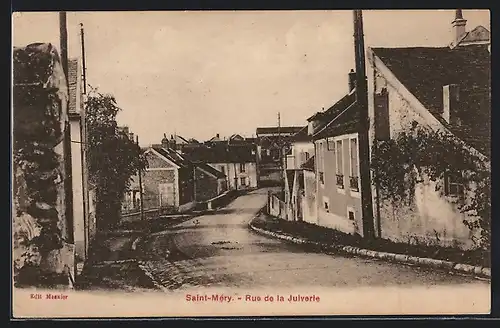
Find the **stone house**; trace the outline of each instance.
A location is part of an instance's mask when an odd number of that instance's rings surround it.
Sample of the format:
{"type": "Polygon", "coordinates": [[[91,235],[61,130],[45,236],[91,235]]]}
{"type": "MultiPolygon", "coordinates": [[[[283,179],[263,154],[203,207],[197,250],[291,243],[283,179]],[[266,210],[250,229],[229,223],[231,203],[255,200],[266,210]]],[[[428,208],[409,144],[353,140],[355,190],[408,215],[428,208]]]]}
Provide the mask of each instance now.
{"type": "Polygon", "coordinates": [[[175,211],[183,211],[194,207],[194,189],[193,168],[192,163],[188,161],[176,151],[159,145],[154,145],[145,150],[144,154],[148,163],[148,168],[142,172],[143,196],[144,209],[151,209],[166,208],[175,211]]]}
{"type": "MultiPolygon", "coordinates": [[[[478,154],[488,164],[490,155],[491,99],[490,73],[491,57],[489,50],[489,32],[483,27],[478,27],[469,32],[466,31],[466,21],[462,16],[461,10],[457,10],[455,19],[452,24],[453,32],[453,40],[449,46],[437,47],[377,48],[367,48],[368,99],[370,120],[370,142],[393,139],[401,132],[409,131],[414,124],[454,136],[469,148],[471,153],[478,154]]],[[[435,182],[429,181],[424,177],[415,187],[414,200],[411,205],[393,205],[378,200],[376,185],[373,189],[374,223],[379,237],[402,242],[416,241],[420,243],[459,247],[467,249],[473,246],[471,231],[462,223],[466,216],[458,210],[457,201],[462,198],[463,186],[455,177],[462,172],[449,172],[442,181],[435,182]],[[444,189],[444,195],[435,190],[440,184],[444,189]]]]}
{"type": "Polygon", "coordinates": [[[230,190],[252,189],[257,187],[257,171],[255,145],[251,144],[227,144],[227,142],[221,143],[217,142],[201,147],[193,148],[190,152],[185,154],[189,159],[195,163],[205,163],[225,174],[227,187],[230,190]]]}
{"type": "MultiPolygon", "coordinates": [[[[182,212],[193,208],[197,203],[204,202],[221,194],[228,189],[226,176],[224,173],[205,163],[200,161],[194,161],[187,154],[183,154],[171,148],[166,145],[154,145],[148,148],[144,153],[148,162],[148,167],[142,174],[144,208],[149,209],[164,208],[182,212]]],[[[132,202],[137,203],[137,192],[132,197],[132,202]]],[[[133,182],[138,181],[138,177],[134,177],[133,182]]],[[[136,184],[132,183],[132,188],[136,184]]]]}

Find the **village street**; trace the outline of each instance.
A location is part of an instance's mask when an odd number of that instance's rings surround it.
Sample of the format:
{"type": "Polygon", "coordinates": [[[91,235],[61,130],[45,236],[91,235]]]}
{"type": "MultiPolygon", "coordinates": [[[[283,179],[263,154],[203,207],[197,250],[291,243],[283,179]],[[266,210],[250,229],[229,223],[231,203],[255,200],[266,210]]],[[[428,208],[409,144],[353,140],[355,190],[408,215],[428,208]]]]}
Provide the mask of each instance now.
{"type": "Polygon", "coordinates": [[[198,217],[175,226],[168,231],[152,234],[145,238],[139,246],[143,252],[153,254],[145,263],[148,271],[167,289],[189,288],[196,286],[215,286],[241,288],[278,287],[282,288],[315,287],[393,287],[404,286],[418,287],[459,285],[463,284],[489,290],[489,283],[477,279],[414,267],[371,259],[338,256],[306,251],[301,247],[259,235],[249,229],[247,225],[266,201],[267,189],[260,189],[238,198],[227,207],[216,214],[198,217]],[[168,248],[172,252],[167,260],[168,248]]]}

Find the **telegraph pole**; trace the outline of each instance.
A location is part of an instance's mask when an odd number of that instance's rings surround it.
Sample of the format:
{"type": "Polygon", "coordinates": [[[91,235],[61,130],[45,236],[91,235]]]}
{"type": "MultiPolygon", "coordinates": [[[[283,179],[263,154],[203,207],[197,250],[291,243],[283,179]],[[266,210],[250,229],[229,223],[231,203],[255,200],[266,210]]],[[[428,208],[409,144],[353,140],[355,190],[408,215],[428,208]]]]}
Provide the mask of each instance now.
{"type": "MultiPolygon", "coordinates": [[[[143,199],[143,195],[142,176],[141,169],[139,166],[138,173],[139,186],[140,196],[140,212],[141,220],[144,220],[144,214],[143,199]]],[[[139,148],[140,150],[139,142],[139,138],[140,137],[136,136],[136,141],[137,145],[139,148]]],[[[139,152],[139,156],[140,158],[140,154],[139,152]]]]}
{"type": "Polygon", "coordinates": [[[353,10],[354,32],[355,61],[356,63],[356,100],[358,108],[360,112],[359,139],[360,180],[362,207],[363,235],[365,238],[372,239],[374,236],[374,229],[372,200],[371,185],[370,162],[369,135],[368,95],[367,84],[367,79],[365,69],[365,59],[364,38],[362,12],[361,10],[353,10]]]}
{"type": "Polygon", "coordinates": [[[80,23],[81,33],[81,40],[82,60],[82,71],[83,93],[86,94],[86,89],[87,85],[86,80],[86,66],[85,55],[85,51],[84,34],[83,23],[80,23]]]}
{"type": "MultiPolygon", "coordinates": [[[[65,175],[64,179],[65,199],[65,214],[67,222],[69,222],[70,229],[72,232],[74,223],[73,218],[73,201],[72,178],[71,147],[71,137],[69,120],[65,119],[63,143],[64,153],[64,167],[65,175]]],[[[69,90],[68,77],[68,45],[67,22],[66,12],[59,12],[60,46],[61,62],[64,72],[67,90],[69,90]]],[[[69,96],[66,102],[66,113],[69,109],[69,96]]],[[[70,238],[69,242],[73,242],[73,233],[69,233],[70,238]]]]}
{"type": "MultiPolygon", "coordinates": [[[[87,121],[85,104],[82,104],[80,109],[81,117],[80,123],[81,129],[81,136],[82,144],[81,148],[82,164],[83,197],[84,199],[84,226],[85,254],[85,258],[88,258],[89,236],[89,216],[90,210],[89,199],[90,197],[88,176],[89,178],[89,171],[87,157],[88,159],[88,146],[89,144],[87,128],[87,121]]],[[[83,96],[85,103],[87,94],[86,89],[86,71],[85,58],[84,37],[83,24],[80,22],[81,32],[81,46],[82,68],[82,78],[83,90],[81,90],[77,97],[83,96]]]]}

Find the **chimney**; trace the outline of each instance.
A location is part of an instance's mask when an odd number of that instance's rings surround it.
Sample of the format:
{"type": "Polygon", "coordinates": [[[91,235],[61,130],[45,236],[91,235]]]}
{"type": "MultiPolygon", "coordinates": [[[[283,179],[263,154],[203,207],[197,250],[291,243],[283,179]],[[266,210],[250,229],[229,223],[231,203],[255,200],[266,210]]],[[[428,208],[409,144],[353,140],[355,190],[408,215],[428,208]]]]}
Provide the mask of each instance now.
{"type": "Polygon", "coordinates": [[[456,43],[455,44],[459,42],[461,37],[466,33],[466,24],[467,20],[464,19],[462,14],[462,10],[460,9],[456,9],[455,14],[455,18],[453,22],[452,21],[453,31],[453,43],[456,43]]]}
{"type": "Polygon", "coordinates": [[[356,83],[356,74],[354,70],[352,68],[348,75],[348,79],[349,93],[353,90],[354,90],[356,83]]]}
{"type": "Polygon", "coordinates": [[[456,123],[456,114],[459,104],[459,86],[455,84],[451,84],[443,86],[443,111],[442,116],[447,123],[456,123]]]}
{"type": "Polygon", "coordinates": [[[216,135],[217,140],[218,139],[219,139],[220,136],[218,132],[216,135]]]}

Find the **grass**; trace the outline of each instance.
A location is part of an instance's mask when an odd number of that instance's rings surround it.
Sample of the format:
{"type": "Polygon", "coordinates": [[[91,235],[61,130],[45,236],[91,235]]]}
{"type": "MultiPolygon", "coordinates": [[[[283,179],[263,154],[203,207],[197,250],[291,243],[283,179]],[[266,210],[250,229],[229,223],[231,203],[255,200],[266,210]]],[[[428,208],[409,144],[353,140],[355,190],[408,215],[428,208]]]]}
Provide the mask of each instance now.
{"type": "Polygon", "coordinates": [[[459,263],[488,267],[491,267],[490,256],[490,252],[483,250],[477,250],[465,251],[458,249],[449,247],[431,246],[392,242],[386,239],[378,239],[371,241],[365,240],[361,236],[348,234],[332,229],[327,228],[304,222],[285,221],[263,214],[255,218],[252,223],[255,227],[270,231],[287,234],[326,244],[337,245],[353,246],[365,249],[421,257],[431,258],[459,263]]]}

